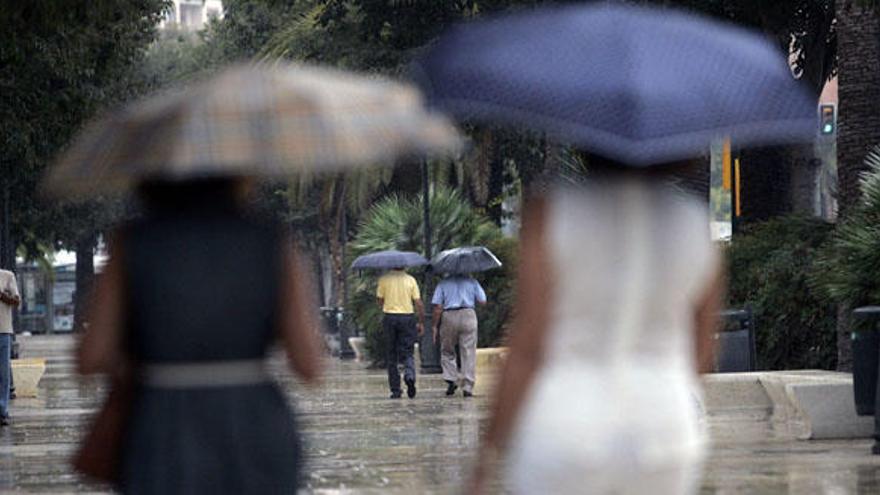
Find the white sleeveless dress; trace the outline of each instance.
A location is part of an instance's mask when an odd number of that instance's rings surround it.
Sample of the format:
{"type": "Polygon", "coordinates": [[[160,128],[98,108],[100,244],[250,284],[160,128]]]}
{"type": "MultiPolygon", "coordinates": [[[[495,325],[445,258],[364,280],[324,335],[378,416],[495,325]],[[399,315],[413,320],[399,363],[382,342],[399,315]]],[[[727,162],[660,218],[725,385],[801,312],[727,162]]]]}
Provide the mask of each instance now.
{"type": "Polygon", "coordinates": [[[634,179],[619,181],[595,181],[578,190],[557,191],[548,204],[547,252],[551,259],[554,305],[543,365],[530,389],[511,442],[506,471],[506,487],[515,494],[685,494],[695,492],[705,447],[697,404],[698,387],[694,361],[693,320],[695,302],[710,283],[717,261],[710,239],[707,209],[670,188],[634,179]]]}

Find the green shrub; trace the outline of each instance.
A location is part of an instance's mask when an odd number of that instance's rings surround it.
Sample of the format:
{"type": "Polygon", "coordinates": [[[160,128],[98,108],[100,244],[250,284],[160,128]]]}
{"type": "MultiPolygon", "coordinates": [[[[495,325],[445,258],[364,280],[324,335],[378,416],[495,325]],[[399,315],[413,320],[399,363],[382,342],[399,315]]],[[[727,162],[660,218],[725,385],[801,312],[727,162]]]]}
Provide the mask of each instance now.
{"type": "Polygon", "coordinates": [[[479,324],[478,347],[495,347],[501,345],[507,333],[507,327],[512,317],[515,295],[515,287],[518,247],[518,240],[507,237],[498,237],[486,243],[487,247],[502,261],[503,265],[500,269],[474,274],[486,292],[488,304],[477,308],[479,324]]]}
{"type": "Polygon", "coordinates": [[[834,304],[810,283],[810,278],[816,267],[817,254],[832,232],[831,224],[816,219],[796,217],[781,217],[747,227],[744,232],[736,234],[728,250],[729,274],[728,305],[732,307],[750,306],[754,312],[756,328],[756,341],[758,365],[761,369],[800,369],[811,368],[834,369],[836,362],[836,309],[834,304]]]}
{"type": "MultiPolygon", "coordinates": [[[[460,194],[448,188],[438,188],[431,194],[431,215],[433,248],[434,252],[459,246],[480,245],[488,247],[504,264],[504,268],[474,275],[486,290],[490,304],[479,310],[480,325],[479,346],[497,345],[501,340],[511,310],[513,295],[513,271],[516,261],[516,241],[504,237],[500,229],[487,218],[474,210],[460,194]]],[[[410,198],[390,196],[375,204],[366,214],[359,226],[358,233],[350,244],[351,261],[359,255],[381,250],[394,249],[423,252],[423,210],[421,196],[410,198]]],[[[376,303],[375,292],[378,272],[353,273],[349,278],[351,315],[355,324],[367,338],[366,346],[375,366],[384,365],[385,348],[381,325],[382,314],[376,303]]],[[[419,281],[425,302],[430,301],[430,294],[425,294],[423,284],[423,269],[409,270],[419,281]]],[[[438,280],[432,279],[432,288],[438,280]]],[[[428,304],[425,311],[431,311],[428,304]]]]}
{"type": "Polygon", "coordinates": [[[880,146],[874,148],[865,161],[868,168],[862,175],[861,180],[862,200],[838,227],[828,247],[821,254],[814,281],[833,300],[853,308],[864,305],[880,305],[880,146]]]}

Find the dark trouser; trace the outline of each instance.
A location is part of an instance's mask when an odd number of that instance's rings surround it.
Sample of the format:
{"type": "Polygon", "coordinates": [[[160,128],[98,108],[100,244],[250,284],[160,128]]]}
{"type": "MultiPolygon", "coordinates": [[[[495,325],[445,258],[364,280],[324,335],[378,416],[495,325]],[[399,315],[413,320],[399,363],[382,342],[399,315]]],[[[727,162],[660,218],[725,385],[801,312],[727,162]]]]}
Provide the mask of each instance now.
{"type": "Polygon", "coordinates": [[[0,333],[0,417],[8,417],[9,413],[8,409],[11,380],[11,363],[10,359],[11,355],[12,335],[7,333],[0,333]]]}
{"type": "Polygon", "coordinates": [[[386,356],[389,385],[392,393],[401,393],[400,378],[400,373],[397,365],[401,363],[404,367],[404,380],[415,380],[415,371],[413,349],[416,338],[416,322],[413,314],[394,314],[384,313],[383,326],[386,339],[387,356],[386,356]]]}

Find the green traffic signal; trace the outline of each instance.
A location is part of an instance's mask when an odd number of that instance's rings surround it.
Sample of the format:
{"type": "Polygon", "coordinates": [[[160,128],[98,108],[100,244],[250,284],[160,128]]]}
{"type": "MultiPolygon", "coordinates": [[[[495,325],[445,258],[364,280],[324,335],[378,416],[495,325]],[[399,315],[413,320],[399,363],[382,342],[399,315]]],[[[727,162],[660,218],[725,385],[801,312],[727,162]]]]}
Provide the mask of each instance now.
{"type": "Polygon", "coordinates": [[[821,104],[819,107],[819,114],[821,127],[819,132],[823,135],[831,135],[835,133],[836,117],[836,109],[834,104],[821,104]]]}

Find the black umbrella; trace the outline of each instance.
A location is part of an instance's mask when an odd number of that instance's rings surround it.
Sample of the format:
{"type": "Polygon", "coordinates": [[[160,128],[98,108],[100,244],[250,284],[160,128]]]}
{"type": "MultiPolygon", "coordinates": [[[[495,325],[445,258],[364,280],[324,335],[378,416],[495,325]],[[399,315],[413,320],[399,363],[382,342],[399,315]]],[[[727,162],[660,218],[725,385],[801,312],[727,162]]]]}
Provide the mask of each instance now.
{"type": "Polygon", "coordinates": [[[353,269],[387,269],[407,267],[424,265],[428,263],[427,259],[415,252],[391,250],[386,250],[367,254],[357,257],[351,265],[353,269]]]}
{"type": "Polygon", "coordinates": [[[769,144],[812,139],[816,131],[816,103],[804,86],[793,78],[786,55],[763,36],[729,24],[671,10],[602,3],[536,10],[456,27],[444,36],[413,66],[413,76],[422,87],[430,103],[465,120],[511,124],[542,132],[561,141],[631,165],[648,165],[692,157],[705,152],[712,138],[729,137],[738,145],[769,144]]]}
{"type": "Polygon", "coordinates": [[[489,249],[481,246],[474,246],[470,247],[462,247],[446,250],[437,254],[431,262],[434,271],[442,273],[461,274],[483,271],[501,267],[502,263],[498,259],[489,249]]]}

